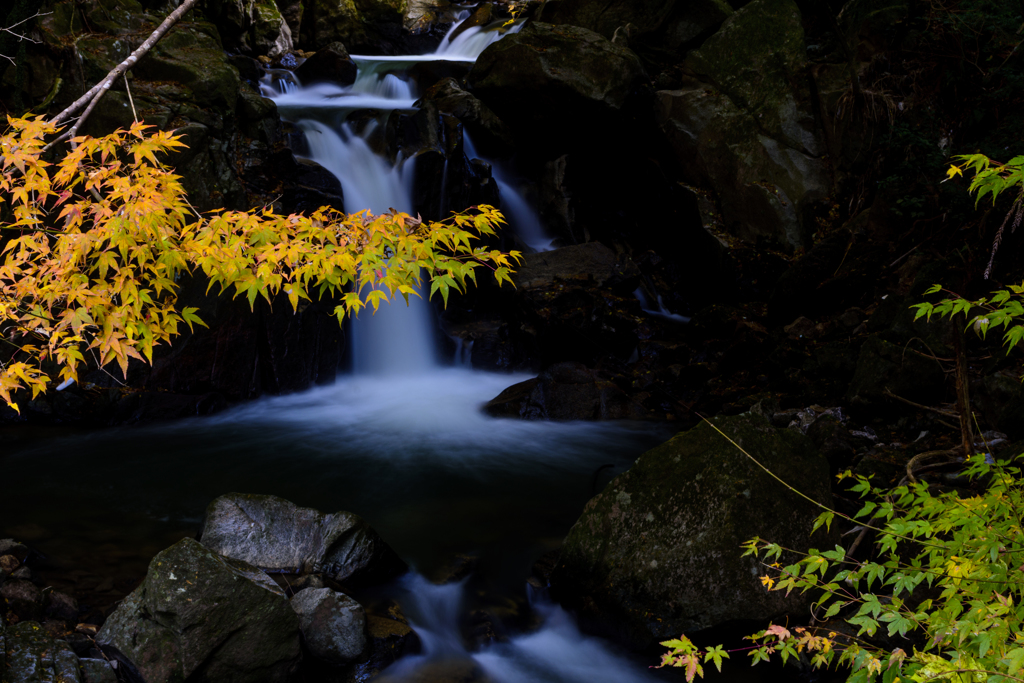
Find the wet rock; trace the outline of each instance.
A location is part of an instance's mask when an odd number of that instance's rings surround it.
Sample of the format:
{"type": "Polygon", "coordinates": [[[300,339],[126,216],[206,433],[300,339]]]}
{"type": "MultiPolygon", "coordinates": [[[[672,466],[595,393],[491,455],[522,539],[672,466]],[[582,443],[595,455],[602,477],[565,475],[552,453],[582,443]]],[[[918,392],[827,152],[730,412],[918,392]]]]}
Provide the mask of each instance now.
{"type": "Polygon", "coordinates": [[[282,590],[267,575],[248,564],[218,555],[191,539],[184,539],[154,557],[143,584],[126,598],[107,620],[96,638],[99,643],[115,647],[132,661],[146,681],[209,680],[258,683],[290,680],[301,659],[298,620],[282,590]]]}
{"type": "Polygon", "coordinates": [[[225,556],[244,561],[264,569],[321,573],[336,581],[353,582],[388,579],[405,571],[406,566],[369,525],[356,515],[346,512],[326,514],[310,508],[303,508],[276,496],[231,493],[216,499],[208,506],[201,536],[203,545],[225,556]]]}
{"type": "Polygon", "coordinates": [[[433,101],[439,111],[454,116],[462,122],[475,144],[486,153],[500,156],[511,152],[513,148],[512,136],[506,126],[489,108],[473,95],[462,89],[455,78],[449,77],[438,82],[425,92],[423,99],[433,101]]]}
{"type": "Polygon", "coordinates": [[[619,28],[630,23],[635,27],[635,39],[667,49],[677,49],[709,34],[734,12],[725,0],[611,0],[554,0],[545,7],[542,17],[544,21],[556,24],[571,24],[595,31],[611,39],[619,28]]]}
{"type": "Polygon", "coordinates": [[[82,679],[79,670],[78,658],[65,641],[52,638],[39,624],[33,621],[24,621],[0,631],[0,679],[6,683],[81,683],[82,679]]]}
{"type": "Polygon", "coordinates": [[[829,183],[810,103],[810,94],[803,73],[806,58],[800,12],[793,0],[755,0],[727,20],[719,31],[685,61],[694,78],[683,89],[658,92],[657,119],[692,183],[711,188],[717,194],[726,228],[744,239],[767,238],[794,248],[806,246],[812,226],[804,224],[806,209],[826,196],[829,183]]]}
{"type": "Polygon", "coordinates": [[[536,378],[519,383],[508,388],[484,406],[484,411],[495,417],[516,417],[525,419],[580,420],[644,419],[649,416],[643,406],[636,402],[615,384],[580,363],[565,362],[554,365],[543,372],[536,378]]]}
{"type": "Polygon", "coordinates": [[[355,63],[350,57],[344,45],[339,42],[334,42],[318,50],[315,54],[304,61],[296,70],[296,74],[304,84],[327,81],[343,85],[349,85],[355,82],[358,69],[355,63]]]}
{"type": "Polygon", "coordinates": [[[548,155],[559,156],[568,143],[590,140],[589,135],[600,131],[620,112],[643,73],[639,58],[629,50],[613,44],[601,35],[585,29],[567,25],[559,26],[533,22],[520,31],[493,44],[482,53],[468,76],[468,81],[474,93],[533,147],[544,147],[548,155]]]}
{"type": "MultiPolygon", "coordinates": [[[[756,535],[798,550],[808,548],[808,534],[819,510],[778,484],[704,422],[643,455],[629,471],[617,477],[589,503],[567,537],[552,579],[553,589],[588,621],[596,618],[615,625],[617,636],[640,648],[688,631],[699,630],[735,619],[770,619],[803,612],[808,602],[807,596],[766,591],[758,578],[764,571],[756,559],[741,556],[740,544],[756,535]]],[[[717,418],[712,422],[785,481],[825,505],[831,502],[827,461],[816,453],[811,442],[797,431],[774,429],[764,417],[748,414],[717,418]]],[[[815,537],[813,546],[829,545],[826,538],[815,537]]]]}
{"type": "Polygon", "coordinates": [[[118,683],[117,675],[114,670],[106,660],[89,658],[82,658],[79,662],[82,678],[82,683],[118,683]]]}
{"type": "Polygon", "coordinates": [[[291,599],[291,605],[298,615],[304,642],[312,655],[333,664],[342,665],[358,659],[366,647],[366,615],[361,605],[348,596],[328,588],[303,590],[291,599]]]}
{"type": "Polygon", "coordinates": [[[15,615],[19,621],[40,621],[44,618],[43,596],[39,588],[29,581],[24,579],[11,577],[6,580],[0,588],[0,599],[6,601],[6,609],[15,615]]]}

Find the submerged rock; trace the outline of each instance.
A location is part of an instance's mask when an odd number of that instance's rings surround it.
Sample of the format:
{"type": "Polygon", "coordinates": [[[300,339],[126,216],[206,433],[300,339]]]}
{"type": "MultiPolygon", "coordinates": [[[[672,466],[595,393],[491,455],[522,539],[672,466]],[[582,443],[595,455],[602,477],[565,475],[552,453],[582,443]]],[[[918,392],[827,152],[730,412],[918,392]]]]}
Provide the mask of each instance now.
{"type": "MultiPolygon", "coordinates": [[[[770,619],[804,610],[808,596],[766,591],[759,578],[765,572],[756,558],[742,556],[741,544],[756,535],[796,550],[806,549],[817,508],[781,486],[705,422],[641,456],[630,470],[619,476],[589,502],[566,540],[551,581],[559,596],[580,611],[582,619],[598,619],[617,624],[618,635],[635,646],[645,647],[687,631],[699,630],[736,619],[770,619]]],[[[823,505],[831,502],[828,465],[806,437],[793,430],[778,430],[762,417],[748,414],[714,419],[714,424],[782,479],[823,505]]],[[[828,546],[827,539],[815,536],[813,546],[828,546]]]]}
{"type": "Polygon", "coordinates": [[[267,570],[321,573],[337,581],[352,582],[390,578],[405,571],[405,564],[368,524],[356,515],[346,512],[326,514],[310,508],[302,508],[277,496],[231,493],[215,499],[207,508],[201,539],[203,545],[225,556],[243,561],[267,570]]]}
{"type": "Polygon", "coordinates": [[[291,600],[291,605],[298,615],[300,627],[307,647],[314,656],[336,665],[342,665],[358,659],[367,647],[366,617],[363,607],[349,596],[328,588],[311,588],[299,592],[291,600]]]}
{"type": "Polygon", "coordinates": [[[128,596],[108,619],[96,637],[97,642],[115,647],[133,662],[148,683],[191,680],[205,680],[229,683],[266,683],[289,681],[301,661],[298,618],[283,591],[264,573],[245,563],[220,556],[191,539],[184,539],[154,557],[142,585],[128,596]]]}

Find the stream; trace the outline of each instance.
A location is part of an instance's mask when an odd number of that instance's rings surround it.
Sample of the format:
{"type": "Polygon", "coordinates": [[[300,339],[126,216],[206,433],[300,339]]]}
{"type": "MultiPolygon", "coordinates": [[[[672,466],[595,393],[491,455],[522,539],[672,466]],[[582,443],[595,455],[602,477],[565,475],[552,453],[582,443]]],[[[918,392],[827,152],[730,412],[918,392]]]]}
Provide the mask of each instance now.
{"type": "MultiPolygon", "coordinates": [[[[411,680],[437,661],[464,661],[496,683],[543,681],[574,683],[626,683],[650,680],[645,664],[616,653],[608,643],[581,634],[571,616],[526,584],[532,565],[542,555],[557,548],[587,501],[646,450],[672,436],[670,428],[628,423],[559,423],[492,419],[479,406],[527,376],[486,373],[466,368],[468,347],[455,359],[442,359],[434,343],[437,321],[430,304],[412,297],[410,306],[399,303],[350,321],[353,372],[332,385],[298,394],[266,398],[214,416],[146,426],[61,434],[20,428],[7,435],[3,460],[4,494],[0,499],[0,537],[14,536],[49,554],[51,566],[68,576],[109,578],[111,586],[88,584],[93,597],[130,589],[156,552],[199,529],[205,507],[213,498],[231,491],[272,494],[324,511],[348,510],[363,516],[413,569],[385,592],[400,602],[420,640],[420,652],[399,661],[384,673],[386,680],[411,680]],[[466,642],[460,626],[474,605],[517,599],[527,609],[533,628],[508,626],[504,641],[483,645],[466,642]],[[438,585],[427,579],[442,577],[463,558],[473,558],[470,578],[438,585]]],[[[360,72],[352,87],[321,83],[305,88],[290,75],[272,74],[264,91],[306,138],[309,157],[339,177],[348,211],[397,209],[415,213],[411,195],[416,159],[399,159],[394,164],[375,153],[368,141],[377,124],[371,122],[359,130],[345,122],[349,111],[371,108],[383,113],[414,108],[419,86],[406,75],[410,65],[425,61],[471,62],[501,34],[474,26],[451,41],[451,32],[433,55],[390,57],[354,56],[360,72]]],[[[535,252],[551,248],[551,239],[511,175],[499,170],[495,174],[513,226],[522,242],[535,252]]]]}

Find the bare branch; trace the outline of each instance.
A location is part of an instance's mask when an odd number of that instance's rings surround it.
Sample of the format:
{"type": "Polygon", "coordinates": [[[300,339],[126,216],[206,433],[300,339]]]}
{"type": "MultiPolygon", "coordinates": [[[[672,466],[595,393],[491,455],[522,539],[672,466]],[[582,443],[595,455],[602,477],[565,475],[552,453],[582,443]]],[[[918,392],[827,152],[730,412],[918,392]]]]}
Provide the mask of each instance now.
{"type": "Polygon", "coordinates": [[[181,17],[195,5],[197,0],[184,0],[181,5],[168,15],[160,25],[137,49],[122,62],[107,74],[105,78],[68,107],[53,118],[51,122],[58,125],[84,107],[88,107],[75,125],[76,130],[95,106],[95,101],[108,91],[115,80],[134,66],[174,25],[181,17]]]}

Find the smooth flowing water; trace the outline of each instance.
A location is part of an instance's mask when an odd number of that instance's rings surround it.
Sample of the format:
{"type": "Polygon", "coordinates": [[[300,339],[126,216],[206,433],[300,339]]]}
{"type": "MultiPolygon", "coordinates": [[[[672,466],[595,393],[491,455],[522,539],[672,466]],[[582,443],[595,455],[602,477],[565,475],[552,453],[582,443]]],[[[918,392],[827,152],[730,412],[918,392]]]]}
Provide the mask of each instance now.
{"type": "MultiPolygon", "coordinates": [[[[433,341],[436,323],[429,305],[413,299],[414,305],[394,304],[350,322],[355,372],[330,386],[294,395],[263,399],[212,417],[159,425],[53,436],[22,431],[8,435],[3,461],[4,490],[0,500],[0,535],[16,535],[60,559],[100,572],[118,571],[140,577],[150,556],[178,538],[196,533],[208,502],[229,491],[274,494],[325,511],[348,510],[365,517],[410,565],[427,576],[443,573],[459,553],[477,557],[475,580],[485,579],[492,591],[523,595],[531,565],[542,554],[557,547],[588,499],[646,450],[671,435],[648,424],[535,422],[489,418],[480,409],[481,405],[524,376],[492,374],[439,365],[433,341]]],[[[270,90],[281,109],[306,136],[310,157],[340,178],[348,211],[416,211],[410,198],[415,159],[390,164],[369,145],[373,124],[358,133],[343,121],[353,108],[408,109],[418,90],[401,66],[430,59],[471,60],[501,35],[473,28],[444,43],[434,55],[385,58],[355,57],[361,72],[353,87],[320,84],[307,89],[280,78],[270,90]]],[[[466,614],[464,583],[436,585],[412,573],[396,589],[423,645],[421,654],[401,661],[386,673],[387,680],[404,680],[433,662],[453,660],[471,663],[495,682],[627,683],[648,679],[643,665],[612,654],[607,644],[580,634],[569,615],[538,598],[531,601],[536,627],[499,645],[473,646],[458,629],[466,614]]],[[[547,249],[539,222],[506,179],[500,182],[516,226],[535,230],[521,237],[547,249]]]]}

